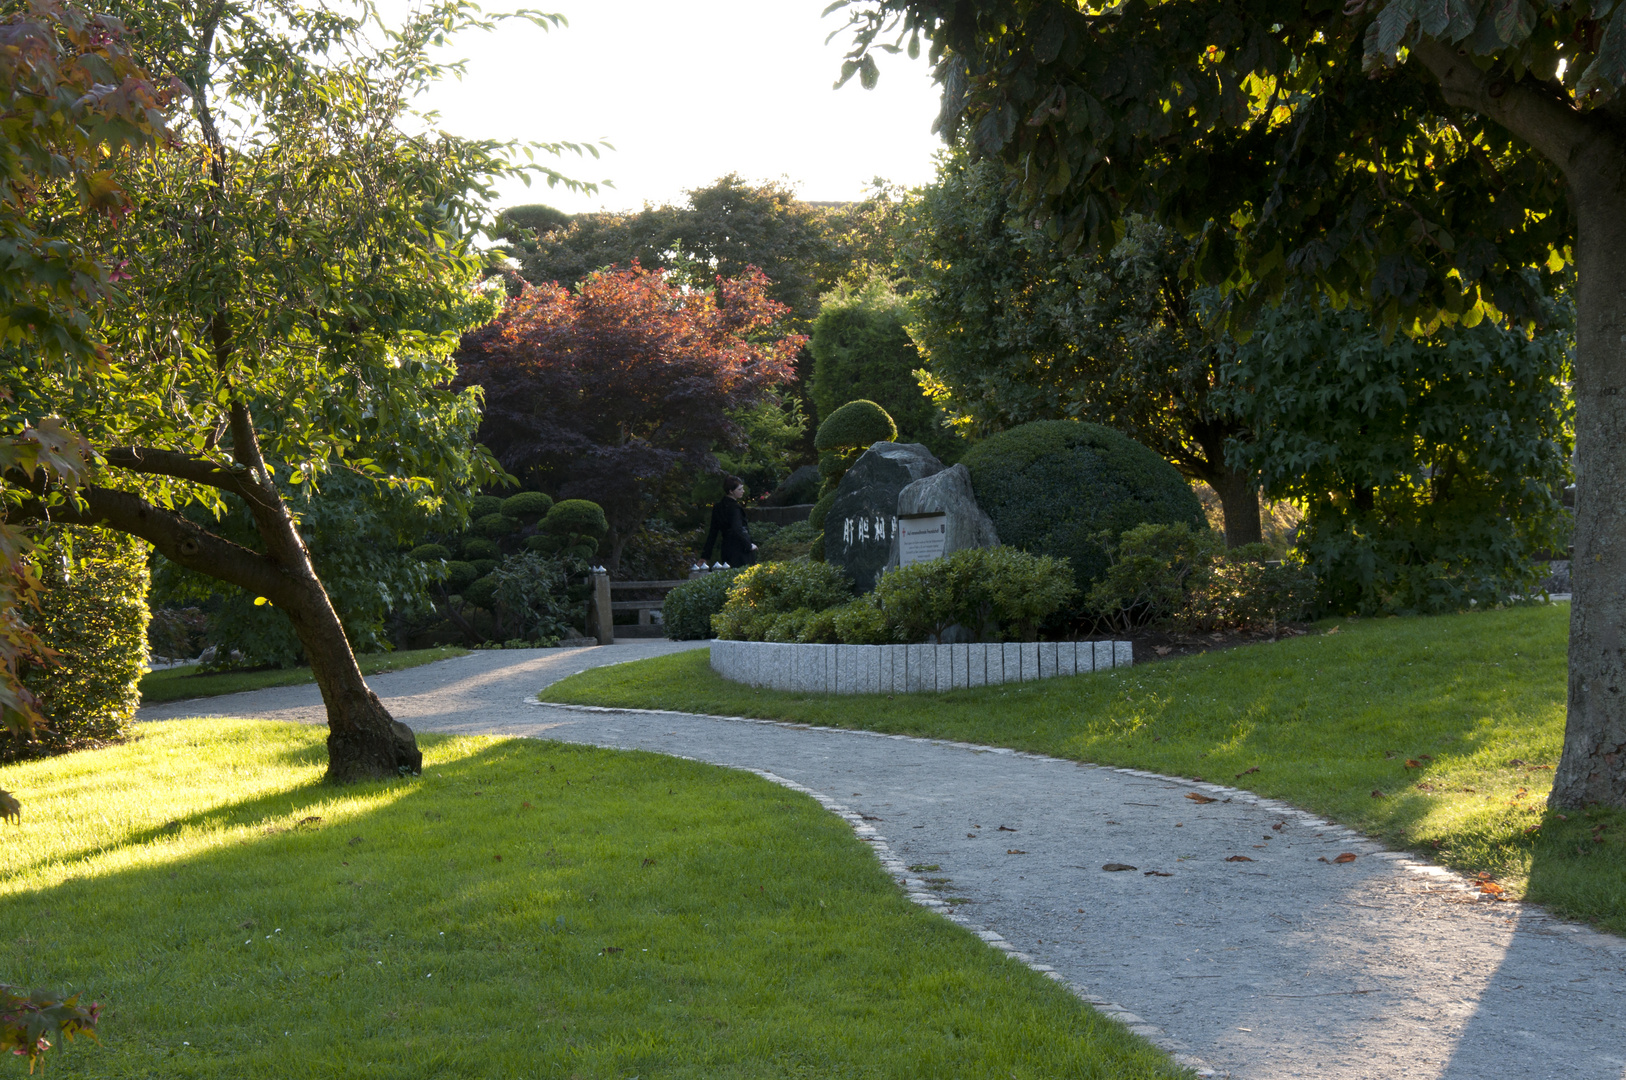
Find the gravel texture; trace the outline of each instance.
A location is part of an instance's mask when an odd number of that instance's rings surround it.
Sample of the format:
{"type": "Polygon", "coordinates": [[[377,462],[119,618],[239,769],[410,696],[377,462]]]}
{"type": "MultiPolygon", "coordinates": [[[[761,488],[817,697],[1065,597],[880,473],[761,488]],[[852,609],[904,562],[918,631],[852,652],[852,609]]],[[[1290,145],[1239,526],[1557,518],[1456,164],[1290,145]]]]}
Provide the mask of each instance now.
{"type": "MultiPolygon", "coordinates": [[[[1286,1077],[1619,1080],[1626,1076],[1626,941],[1554,918],[1535,906],[1481,900],[1461,879],[1305,813],[1233,789],[971,745],[722,717],[537,705],[535,691],[570,672],[700,645],[662,641],[569,650],[490,651],[376,677],[369,681],[396,717],[421,730],[525,736],[663,752],[755,771],[812,795],[854,824],[911,896],[1049,975],[1206,1073],[1262,1080],[1286,1077]]],[[[307,685],[143,708],[141,720],[228,714],[324,723],[316,688],[307,685]]]]}

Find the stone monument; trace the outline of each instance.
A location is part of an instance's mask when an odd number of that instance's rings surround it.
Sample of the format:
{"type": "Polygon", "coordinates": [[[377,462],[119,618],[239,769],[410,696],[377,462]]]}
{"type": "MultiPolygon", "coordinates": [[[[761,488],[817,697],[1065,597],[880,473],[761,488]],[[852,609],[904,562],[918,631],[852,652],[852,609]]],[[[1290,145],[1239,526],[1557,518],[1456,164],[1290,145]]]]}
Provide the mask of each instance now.
{"type": "Polygon", "coordinates": [[[962,463],[910,482],[899,492],[897,510],[900,525],[890,549],[887,566],[892,567],[944,556],[959,550],[999,546],[999,539],[993,523],[976,501],[969,471],[962,463]]]}
{"type": "Polygon", "coordinates": [[[921,444],[875,443],[844,474],[824,523],[826,561],[843,567],[859,592],[872,591],[877,577],[892,557],[892,545],[899,529],[898,509],[900,492],[915,482],[942,472],[945,466],[921,444]]]}

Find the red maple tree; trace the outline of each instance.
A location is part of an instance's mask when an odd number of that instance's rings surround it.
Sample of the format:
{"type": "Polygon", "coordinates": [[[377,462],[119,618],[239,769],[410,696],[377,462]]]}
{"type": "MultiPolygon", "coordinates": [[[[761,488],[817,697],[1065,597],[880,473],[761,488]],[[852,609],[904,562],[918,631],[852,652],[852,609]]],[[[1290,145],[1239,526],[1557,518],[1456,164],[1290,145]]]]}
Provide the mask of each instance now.
{"type": "Polygon", "coordinates": [[[460,383],[483,386],[486,406],[479,436],[506,469],[564,498],[587,498],[602,505],[611,526],[606,563],[614,570],[626,539],[693,470],[716,471],[714,445],[737,445],[741,433],[729,414],[770,394],[774,386],[794,380],[794,360],[806,337],[780,332],[789,308],[766,297],[769,279],[753,266],[736,278],[718,278],[714,290],[688,290],[670,281],[664,270],[643,270],[636,262],[628,269],[611,268],[589,276],[574,292],[555,284],[525,287],[491,324],[465,335],[459,355],[460,383]]]}

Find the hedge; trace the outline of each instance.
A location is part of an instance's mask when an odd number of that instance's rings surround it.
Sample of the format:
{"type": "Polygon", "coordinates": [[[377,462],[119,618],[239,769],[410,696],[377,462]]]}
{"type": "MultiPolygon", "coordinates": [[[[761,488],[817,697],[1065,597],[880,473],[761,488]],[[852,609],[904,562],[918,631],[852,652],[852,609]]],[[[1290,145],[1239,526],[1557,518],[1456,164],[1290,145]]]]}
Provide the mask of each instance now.
{"type": "Polygon", "coordinates": [[[711,619],[724,608],[730,584],[745,568],[735,568],[710,572],[669,590],[662,607],[662,619],[667,637],[672,640],[701,640],[712,636],[711,619]]]}
{"type": "Polygon", "coordinates": [[[0,736],[0,761],[72,750],[128,736],[140,701],[139,682],[147,660],[148,587],[147,544],[124,534],[93,528],[49,526],[35,535],[44,590],[34,625],[44,643],[57,653],[56,662],[27,664],[24,683],[40,700],[48,730],[36,731],[36,742],[23,744],[10,735],[0,736]]]}
{"type": "Polygon", "coordinates": [[[1186,524],[1197,530],[1207,525],[1200,502],[1185,479],[1155,452],[1117,432],[1096,424],[1059,420],[1028,423],[995,435],[973,446],[963,459],[971,474],[978,503],[993,521],[1002,542],[1025,551],[1069,559],[1080,596],[1105,575],[1111,559],[1100,539],[1104,533],[1110,542],[1141,523],[1186,524]]]}

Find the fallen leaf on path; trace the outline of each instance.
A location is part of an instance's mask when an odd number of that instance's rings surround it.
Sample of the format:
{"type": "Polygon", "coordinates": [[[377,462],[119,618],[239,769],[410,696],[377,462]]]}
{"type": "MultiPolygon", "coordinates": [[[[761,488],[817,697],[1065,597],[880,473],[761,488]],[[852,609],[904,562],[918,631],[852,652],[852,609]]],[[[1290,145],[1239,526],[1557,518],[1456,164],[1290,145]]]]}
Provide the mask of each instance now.
{"type": "Polygon", "coordinates": [[[1284,823],[1278,822],[1271,826],[1272,830],[1277,831],[1281,831],[1284,827],[1284,823]]]}
{"type": "Polygon", "coordinates": [[[1024,855],[1028,853],[1020,849],[1007,849],[1007,855],[1024,855]]]}
{"type": "Polygon", "coordinates": [[[1187,792],[1184,797],[1189,800],[1202,804],[1211,803],[1218,800],[1195,792],[1187,792]]]}
{"type": "Polygon", "coordinates": [[[1250,862],[1254,861],[1252,858],[1244,855],[1234,855],[1226,858],[1225,861],[1230,862],[1250,862]]]}
{"type": "Polygon", "coordinates": [[[1346,864],[1357,860],[1357,856],[1353,853],[1346,852],[1338,855],[1332,861],[1339,864],[1346,864]]]}
{"type": "Polygon", "coordinates": [[[1158,876],[1165,877],[1173,875],[1169,872],[1153,871],[1143,872],[1144,876],[1158,876]]]}
{"type": "Polygon", "coordinates": [[[1014,832],[1018,830],[1006,826],[1000,825],[996,831],[1007,831],[1014,832]]]}
{"type": "Polygon", "coordinates": [[[1239,779],[1244,776],[1261,771],[1258,765],[1247,769],[1235,775],[1239,779]]]}
{"type": "Polygon", "coordinates": [[[1482,882],[1479,886],[1480,892],[1484,894],[1496,896],[1502,895],[1505,891],[1504,887],[1493,882],[1482,882]]]}
{"type": "Polygon", "coordinates": [[[1110,872],[1127,871],[1133,871],[1139,868],[1128,864],[1118,863],[1107,863],[1102,866],[1102,870],[1110,872]]]}

